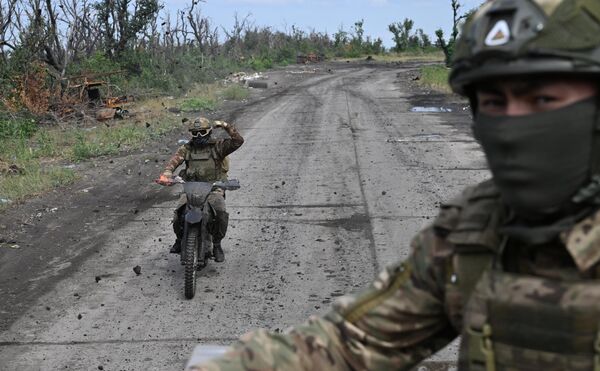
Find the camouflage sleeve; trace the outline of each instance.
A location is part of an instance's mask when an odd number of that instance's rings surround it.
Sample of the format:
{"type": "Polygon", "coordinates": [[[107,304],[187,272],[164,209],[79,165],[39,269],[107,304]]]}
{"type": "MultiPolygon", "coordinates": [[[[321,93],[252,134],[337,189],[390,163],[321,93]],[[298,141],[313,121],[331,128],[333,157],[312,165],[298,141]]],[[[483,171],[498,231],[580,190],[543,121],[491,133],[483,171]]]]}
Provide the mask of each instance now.
{"type": "Polygon", "coordinates": [[[449,343],[457,335],[445,314],[443,294],[444,281],[442,264],[434,256],[435,244],[441,243],[433,228],[428,228],[415,238],[412,245],[413,251],[408,261],[386,268],[365,292],[353,297],[344,297],[337,302],[331,312],[322,318],[313,318],[304,325],[295,328],[286,334],[273,334],[262,330],[243,336],[238,344],[221,358],[191,369],[204,371],[269,370],[279,369],[292,370],[408,370],[449,343]]]}
{"type": "Polygon", "coordinates": [[[182,145],[171,158],[168,162],[165,168],[165,172],[168,172],[173,173],[184,161],[187,153],[187,149],[185,145],[182,145]]]}
{"type": "Polygon", "coordinates": [[[243,145],[244,139],[237,130],[236,128],[229,124],[224,130],[226,130],[230,137],[230,138],[218,141],[216,145],[217,153],[223,158],[224,158],[238,149],[243,145]]]}

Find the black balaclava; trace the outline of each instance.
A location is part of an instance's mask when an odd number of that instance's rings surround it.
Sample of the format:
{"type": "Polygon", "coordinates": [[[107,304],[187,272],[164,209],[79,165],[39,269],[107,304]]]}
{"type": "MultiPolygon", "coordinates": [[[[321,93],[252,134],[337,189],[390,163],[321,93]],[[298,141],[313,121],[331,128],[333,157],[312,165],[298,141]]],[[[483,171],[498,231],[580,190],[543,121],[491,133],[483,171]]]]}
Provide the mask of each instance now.
{"type": "Polygon", "coordinates": [[[209,134],[203,137],[199,135],[193,137],[190,142],[191,142],[192,145],[196,147],[204,146],[208,144],[209,144],[210,139],[211,135],[209,134]]]}
{"type": "Polygon", "coordinates": [[[557,110],[522,116],[491,116],[476,112],[473,130],[476,138],[482,146],[495,182],[505,202],[514,212],[520,218],[534,223],[558,218],[573,206],[571,201],[574,195],[590,181],[590,176],[593,139],[598,110],[597,97],[592,97],[557,110]]]}

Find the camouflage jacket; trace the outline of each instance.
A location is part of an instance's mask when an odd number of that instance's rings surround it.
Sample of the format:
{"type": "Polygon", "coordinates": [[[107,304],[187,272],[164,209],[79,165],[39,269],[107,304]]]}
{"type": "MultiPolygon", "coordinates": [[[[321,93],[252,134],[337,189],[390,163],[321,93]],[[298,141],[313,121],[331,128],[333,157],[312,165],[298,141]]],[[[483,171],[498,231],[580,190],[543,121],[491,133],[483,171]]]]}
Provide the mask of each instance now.
{"type": "MultiPolygon", "coordinates": [[[[225,139],[219,139],[212,143],[216,153],[220,160],[224,160],[227,156],[235,151],[243,145],[244,141],[243,137],[239,133],[233,126],[229,125],[225,129],[231,138],[225,139]]],[[[185,160],[190,149],[189,144],[185,144],[178,149],[168,162],[165,168],[165,172],[173,173],[185,160]]]]}
{"type": "MultiPolygon", "coordinates": [[[[369,288],[359,295],[344,297],[337,301],[332,310],[322,318],[312,318],[305,324],[294,328],[285,334],[275,334],[262,330],[244,335],[238,344],[223,357],[191,369],[211,371],[256,370],[408,370],[449,343],[462,332],[465,340],[463,324],[466,320],[476,321],[485,316],[478,314],[472,318],[465,317],[465,308],[478,282],[488,274],[504,240],[499,232],[507,216],[493,182],[489,181],[468,189],[458,198],[443,205],[436,220],[413,239],[409,260],[387,267],[376,279],[369,288]]],[[[518,246],[512,264],[522,277],[580,279],[590,283],[597,274],[594,270],[600,260],[600,220],[593,216],[580,222],[561,236],[554,246],[531,250],[518,246]]],[[[544,282],[532,284],[535,295],[555,306],[565,297],[545,288],[544,282]]],[[[509,283],[502,286],[513,290],[507,295],[519,297],[519,285],[509,283]]],[[[461,368],[471,369],[464,366],[463,353],[476,357],[480,355],[461,350],[461,368]]],[[[600,303],[600,293],[588,300],[600,303]]],[[[530,299],[529,293],[522,296],[530,299]]]]}

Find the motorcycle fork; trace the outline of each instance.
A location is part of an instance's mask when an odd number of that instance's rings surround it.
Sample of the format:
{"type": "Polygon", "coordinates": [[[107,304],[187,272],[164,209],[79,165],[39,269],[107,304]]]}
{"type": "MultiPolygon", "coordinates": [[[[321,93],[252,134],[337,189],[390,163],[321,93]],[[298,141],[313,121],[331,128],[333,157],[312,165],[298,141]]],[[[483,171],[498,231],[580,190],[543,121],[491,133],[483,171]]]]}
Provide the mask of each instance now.
{"type": "MultiPolygon", "coordinates": [[[[203,229],[203,214],[201,209],[189,208],[186,213],[184,217],[184,229],[183,234],[182,241],[186,241],[189,233],[189,227],[194,225],[198,225],[199,229],[199,234],[196,240],[196,244],[198,252],[198,257],[200,261],[204,260],[202,254],[204,249],[203,246],[204,245],[202,241],[204,233],[203,229]]],[[[182,254],[185,254],[185,249],[182,249],[182,254]]]]}

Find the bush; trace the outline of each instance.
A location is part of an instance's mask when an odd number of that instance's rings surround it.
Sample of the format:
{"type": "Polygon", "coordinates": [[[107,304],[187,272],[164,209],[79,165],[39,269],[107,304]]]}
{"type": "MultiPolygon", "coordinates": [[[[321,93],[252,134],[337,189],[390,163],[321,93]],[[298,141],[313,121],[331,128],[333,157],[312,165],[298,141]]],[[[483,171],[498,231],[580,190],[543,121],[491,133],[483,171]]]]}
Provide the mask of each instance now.
{"type": "Polygon", "coordinates": [[[250,62],[249,64],[252,69],[256,71],[262,71],[273,67],[273,62],[271,58],[267,57],[261,57],[259,58],[253,58],[250,62]]]}

